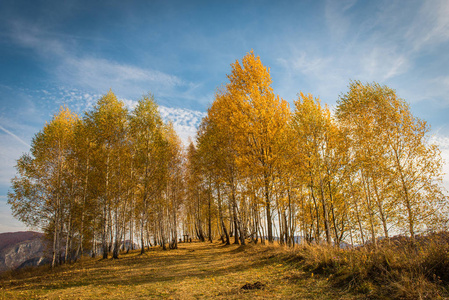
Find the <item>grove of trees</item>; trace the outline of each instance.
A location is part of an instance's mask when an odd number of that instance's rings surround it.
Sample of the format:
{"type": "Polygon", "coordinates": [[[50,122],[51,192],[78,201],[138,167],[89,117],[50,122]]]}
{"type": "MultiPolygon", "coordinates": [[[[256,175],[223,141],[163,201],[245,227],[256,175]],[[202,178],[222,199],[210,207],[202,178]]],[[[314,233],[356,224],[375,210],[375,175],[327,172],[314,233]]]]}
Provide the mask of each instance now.
{"type": "Polygon", "coordinates": [[[272,242],[294,245],[300,235],[303,241],[338,245],[344,241],[351,244],[374,243],[381,237],[404,234],[414,239],[416,235],[428,231],[445,230],[448,224],[448,199],[442,187],[442,161],[438,147],[429,142],[429,125],[412,115],[409,105],[390,88],[374,83],[350,82],[348,91],[340,97],[334,112],[312,95],[300,93],[292,111],[288,103],[273,92],[269,70],[262,63],[252,51],[234,63],[226,84],[216,92],[214,100],[198,130],[196,141],[184,148],[172,125],[164,123],[152,94],[142,97],[132,112],[110,91],[99,100],[93,108],[81,117],[64,108],[33,138],[30,154],[23,154],[17,162],[17,176],[13,179],[8,201],[15,216],[28,225],[41,228],[52,241],[53,266],[86,254],[118,257],[120,250],[129,251],[137,241],[143,254],[146,247],[156,244],[164,247],[176,248],[183,235],[203,241],[220,238],[223,243],[272,242]]]}

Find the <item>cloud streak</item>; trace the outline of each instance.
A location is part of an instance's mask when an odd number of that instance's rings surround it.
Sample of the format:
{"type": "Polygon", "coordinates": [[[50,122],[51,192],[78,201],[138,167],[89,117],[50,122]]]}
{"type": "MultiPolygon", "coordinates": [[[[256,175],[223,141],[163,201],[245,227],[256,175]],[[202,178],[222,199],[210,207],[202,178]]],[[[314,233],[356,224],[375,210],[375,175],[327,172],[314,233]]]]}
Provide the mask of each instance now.
{"type": "Polygon", "coordinates": [[[134,98],[146,93],[150,90],[159,96],[173,98],[179,96],[190,99],[199,98],[191,94],[201,85],[183,80],[177,76],[149,68],[143,68],[127,63],[121,63],[102,57],[97,57],[83,53],[79,54],[77,40],[71,36],[52,33],[45,30],[34,24],[30,24],[25,21],[16,20],[11,23],[11,31],[7,36],[11,42],[24,48],[30,49],[49,62],[47,66],[47,72],[64,85],[97,92],[104,93],[111,88],[116,92],[126,97],[134,98]]]}
{"type": "Polygon", "coordinates": [[[31,148],[31,146],[27,143],[24,141],[19,137],[13,133],[6,129],[2,126],[0,124],[0,130],[4,131],[6,133],[22,144],[26,146],[27,148],[31,148]]]}
{"type": "Polygon", "coordinates": [[[435,0],[433,1],[424,1],[420,10],[416,17],[411,24],[406,34],[406,36],[413,45],[413,51],[419,51],[426,47],[431,47],[449,41],[449,2],[445,0],[435,0]]]}
{"type": "Polygon", "coordinates": [[[120,64],[106,59],[87,57],[78,58],[67,56],[62,59],[56,70],[57,77],[67,84],[74,83],[83,88],[100,92],[112,88],[128,97],[142,94],[151,87],[153,92],[158,93],[164,93],[164,91],[171,91],[180,86],[186,86],[187,84],[176,76],[166,74],[162,72],[153,70],[145,69],[126,64],[120,64]]]}
{"type": "Polygon", "coordinates": [[[331,104],[335,103],[340,93],[344,93],[349,80],[374,81],[388,85],[404,93],[399,96],[408,96],[407,101],[414,103],[429,100],[429,96],[441,98],[443,93],[437,91],[444,90],[446,71],[444,66],[448,64],[449,60],[433,61],[434,57],[428,55],[449,44],[449,2],[436,0],[424,2],[416,1],[405,7],[401,4],[385,1],[377,4],[348,1],[336,5],[331,1],[326,1],[323,10],[325,21],[321,35],[307,41],[303,40],[291,41],[288,47],[278,56],[277,61],[281,96],[285,93],[288,99],[301,90],[315,94],[331,104]],[[443,88],[435,89],[437,84],[443,88]]]}
{"type": "Polygon", "coordinates": [[[327,0],[325,4],[324,12],[324,16],[330,30],[332,38],[336,40],[342,39],[347,33],[351,25],[350,22],[345,14],[348,10],[356,4],[357,0],[348,0],[338,1],[327,0]]]}

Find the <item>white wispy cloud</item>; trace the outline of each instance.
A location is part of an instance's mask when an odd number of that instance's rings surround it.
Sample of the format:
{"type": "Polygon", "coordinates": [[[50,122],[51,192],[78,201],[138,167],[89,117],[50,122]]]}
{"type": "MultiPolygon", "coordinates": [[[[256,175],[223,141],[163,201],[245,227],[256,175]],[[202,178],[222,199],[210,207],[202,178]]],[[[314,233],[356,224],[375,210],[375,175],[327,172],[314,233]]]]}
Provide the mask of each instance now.
{"type": "Polygon", "coordinates": [[[0,138],[2,142],[0,145],[0,191],[8,188],[11,180],[16,174],[15,168],[16,162],[20,155],[30,150],[30,145],[16,134],[6,129],[0,125],[0,138]]]}
{"type": "Polygon", "coordinates": [[[47,67],[50,74],[64,85],[103,93],[112,88],[116,91],[128,97],[136,97],[150,90],[157,95],[171,97],[177,95],[183,97],[189,97],[199,84],[188,82],[176,76],[153,69],[140,67],[126,63],[120,63],[116,61],[83,53],[78,54],[77,41],[72,36],[57,34],[41,28],[35,24],[31,24],[22,20],[13,20],[11,24],[8,36],[9,40],[19,46],[30,49],[43,58],[52,62],[47,67]]]}
{"type": "MultiPolygon", "coordinates": [[[[9,22],[10,33],[5,33],[11,41],[25,48],[33,49],[35,51],[40,55],[47,56],[55,56],[60,57],[67,54],[66,47],[63,42],[51,36],[49,32],[34,24],[18,19],[14,19],[9,22]]],[[[67,44],[67,37],[65,37],[66,42],[67,44]]]]}
{"type": "Polygon", "coordinates": [[[395,47],[379,47],[374,46],[368,53],[361,55],[360,65],[361,67],[358,76],[364,79],[381,81],[384,82],[389,79],[408,71],[410,64],[409,60],[406,55],[397,52],[395,47]]]}
{"type": "MultiPolygon", "coordinates": [[[[26,119],[15,119],[16,115],[13,116],[0,114],[0,141],[1,139],[0,148],[0,192],[8,188],[10,184],[10,180],[15,176],[15,167],[17,159],[24,153],[29,152],[30,148],[30,143],[34,134],[38,132],[41,128],[36,128],[33,123],[35,120],[29,116],[27,112],[24,112],[24,117],[32,120],[29,124],[26,119]]],[[[30,109],[29,113],[33,113],[34,111],[30,109]]]]}
{"type": "Polygon", "coordinates": [[[337,1],[327,0],[325,3],[324,12],[324,16],[327,24],[331,32],[331,37],[336,40],[343,38],[347,33],[350,28],[351,24],[346,14],[349,9],[356,4],[357,0],[349,0],[337,1]]]}
{"type": "Polygon", "coordinates": [[[19,137],[13,133],[6,129],[2,126],[0,124],[0,130],[4,131],[4,132],[13,137],[13,138],[21,143],[27,147],[30,148],[30,145],[19,137]]]}
{"type": "MultiPolygon", "coordinates": [[[[158,108],[160,114],[162,118],[165,123],[171,122],[173,125],[173,127],[181,140],[186,147],[190,140],[194,141],[196,136],[197,130],[200,124],[202,119],[206,116],[206,113],[198,111],[182,108],[176,108],[163,106],[159,105],[158,108]]],[[[137,100],[121,99],[130,110],[134,109],[137,104],[137,100]]]]}
{"type": "MultiPolygon", "coordinates": [[[[382,46],[364,45],[362,44],[356,48],[351,48],[350,51],[344,49],[336,53],[326,54],[317,53],[314,49],[303,49],[306,47],[300,46],[298,47],[303,50],[298,51],[292,50],[288,56],[280,58],[277,61],[285,70],[279,74],[283,77],[279,81],[284,83],[284,89],[296,88],[296,94],[300,89],[305,92],[319,93],[322,98],[326,101],[332,103],[336,101],[340,93],[345,92],[347,86],[350,80],[359,80],[367,82],[374,81],[384,83],[393,78],[405,73],[410,69],[412,64],[407,56],[397,51],[394,46],[382,46]],[[299,81],[304,83],[312,90],[305,91],[303,86],[298,85],[299,81]]],[[[292,91],[286,93],[292,94],[292,91]]]]}
{"type": "Polygon", "coordinates": [[[408,101],[413,102],[428,100],[430,95],[442,98],[441,91],[446,91],[444,76],[433,72],[420,73],[418,77],[413,75],[426,63],[421,61],[426,53],[440,45],[449,44],[449,2],[440,0],[422,2],[413,0],[408,6],[396,2],[384,1],[369,4],[352,1],[343,2],[326,1],[323,11],[326,27],[325,35],[307,41],[299,40],[290,43],[277,59],[277,63],[284,69],[279,71],[281,91],[292,96],[292,85],[296,90],[296,94],[300,90],[319,94],[325,101],[334,102],[340,93],[344,93],[350,80],[373,81],[389,85],[394,81],[394,88],[404,91],[413,90],[408,101]],[[409,79],[401,79],[403,75],[412,77],[409,79]]]}
{"type": "Polygon", "coordinates": [[[183,142],[185,146],[187,146],[190,138],[193,141],[195,139],[198,127],[200,125],[201,121],[207,114],[202,112],[187,109],[175,108],[171,108],[163,106],[159,106],[159,111],[162,117],[166,122],[171,121],[176,132],[183,142]]]}
{"type": "Polygon", "coordinates": [[[423,1],[418,14],[410,24],[410,26],[405,36],[411,41],[414,51],[418,51],[423,50],[424,47],[431,47],[449,41],[449,1],[444,0],[423,1]]]}
{"type": "MultiPolygon", "coordinates": [[[[185,145],[188,144],[189,138],[194,140],[199,126],[206,113],[190,109],[170,107],[159,105],[158,108],[161,116],[165,122],[172,122],[174,129],[185,145]]],[[[58,89],[45,92],[44,90],[36,91],[35,96],[43,99],[48,97],[49,102],[67,106],[68,108],[82,116],[83,112],[89,111],[102,95],[100,94],[93,94],[82,90],[64,87],[59,87],[58,89]]],[[[127,108],[131,111],[136,107],[138,100],[121,97],[120,93],[115,95],[124,103],[127,108]]]]}
{"type": "Polygon", "coordinates": [[[327,67],[333,63],[333,58],[329,56],[323,57],[312,55],[302,51],[293,59],[294,60],[289,62],[284,59],[279,59],[285,66],[289,65],[297,71],[302,73],[307,76],[313,76],[315,77],[320,75],[324,72],[327,67]]]}
{"type": "Polygon", "coordinates": [[[56,69],[56,73],[59,79],[68,84],[76,83],[75,85],[86,89],[98,91],[106,91],[111,88],[123,94],[134,95],[142,94],[149,89],[156,93],[162,93],[175,89],[176,87],[186,85],[182,80],[175,76],[166,74],[160,71],[145,69],[126,64],[122,64],[112,61],[100,58],[87,57],[79,58],[68,56],[64,56],[56,69]]]}

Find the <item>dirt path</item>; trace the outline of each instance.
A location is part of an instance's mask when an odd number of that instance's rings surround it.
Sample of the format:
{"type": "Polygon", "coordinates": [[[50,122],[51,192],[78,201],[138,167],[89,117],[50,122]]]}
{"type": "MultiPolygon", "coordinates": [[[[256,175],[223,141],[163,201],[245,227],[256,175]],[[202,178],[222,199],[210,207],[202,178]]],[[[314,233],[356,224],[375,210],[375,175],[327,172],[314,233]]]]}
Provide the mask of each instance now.
{"type": "Polygon", "coordinates": [[[219,243],[192,243],[190,244],[180,244],[180,249],[171,251],[151,250],[144,254],[134,253],[123,255],[117,260],[86,259],[75,264],[63,266],[54,270],[42,269],[41,274],[32,271],[1,279],[0,296],[5,299],[21,298],[26,299],[48,298],[53,299],[181,299],[344,299],[351,299],[332,288],[326,280],[314,278],[281,262],[270,254],[270,249],[262,247],[239,247],[238,245],[224,246],[219,243]],[[245,284],[247,289],[242,289],[245,284]]]}

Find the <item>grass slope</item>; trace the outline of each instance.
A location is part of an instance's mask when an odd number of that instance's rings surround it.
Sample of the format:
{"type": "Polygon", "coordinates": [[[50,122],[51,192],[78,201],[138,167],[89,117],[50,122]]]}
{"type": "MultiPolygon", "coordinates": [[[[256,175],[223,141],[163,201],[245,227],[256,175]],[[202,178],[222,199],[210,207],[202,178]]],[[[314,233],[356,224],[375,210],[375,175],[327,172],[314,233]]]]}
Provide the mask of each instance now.
{"type": "Polygon", "coordinates": [[[136,252],[121,255],[118,260],[84,259],[73,264],[67,264],[52,270],[47,267],[34,268],[17,272],[4,273],[0,279],[0,298],[5,299],[146,299],[156,298],[177,299],[356,299],[354,295],[346,294],[332,286],[324,277],[318,278],[302,271],[293,264],[289,264],[277,254],[279,247],[267,246],[224,246],[217,242],[213,243],[196,243],[180,244],[178,250],[163,251],[155,247],[143,255],[136,252]],[[264,285],[264,289],[241,289],[246,283],[252,284],[259,282],[264,285]]]}

